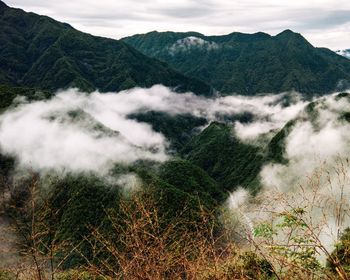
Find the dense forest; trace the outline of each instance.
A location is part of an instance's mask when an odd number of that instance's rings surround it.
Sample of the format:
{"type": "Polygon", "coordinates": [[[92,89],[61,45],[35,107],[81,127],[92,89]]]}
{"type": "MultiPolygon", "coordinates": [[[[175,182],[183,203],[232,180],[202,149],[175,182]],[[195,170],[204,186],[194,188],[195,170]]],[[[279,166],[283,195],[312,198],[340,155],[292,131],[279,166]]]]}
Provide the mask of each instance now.
{"type": "Polygon", "coordinates": [[[253,34],[236,33],[220,36],[205,36],[199,33],[152,32],[124,38],[123,41],[129,44],[145,54],[165,62],[180,72],[190,77],[194,77],[207,82],[223,94],[228,95],[235,93],[245,95],[254,95],[258,93],[265,93],[289,91],[294,90],[309,95],[316,95],[328,93],[336,89],[341,90],[348,87],[349,79],[350,61],[325,48],[315,48],[300,34],[286,30],[275,36],[271,36],[261,32],[253,34]]]}

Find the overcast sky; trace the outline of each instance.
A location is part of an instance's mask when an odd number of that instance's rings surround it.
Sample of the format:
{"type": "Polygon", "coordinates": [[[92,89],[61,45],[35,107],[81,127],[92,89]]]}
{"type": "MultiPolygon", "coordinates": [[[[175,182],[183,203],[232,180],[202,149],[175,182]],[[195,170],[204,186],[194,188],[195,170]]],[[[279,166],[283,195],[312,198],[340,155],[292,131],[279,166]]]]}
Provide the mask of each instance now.
{"type": "Polygon", "coordinates": [[[114,38],[119,38],[138,33],[144,33],[155,30],[162,31],[197,31],[209,35],[230,33],[235,31],[251,33],[259,31],[263,31],[274,35],[287,28],[301,33],[315,46],[337,49],[350,48],[350,0],[344,0],[61,0],[57,1],[51,0],[4,0],[7,5],[21,8],[25,10],[47,15],[61,21],[67,22],[78,29],[96,35],[114,38]]]}

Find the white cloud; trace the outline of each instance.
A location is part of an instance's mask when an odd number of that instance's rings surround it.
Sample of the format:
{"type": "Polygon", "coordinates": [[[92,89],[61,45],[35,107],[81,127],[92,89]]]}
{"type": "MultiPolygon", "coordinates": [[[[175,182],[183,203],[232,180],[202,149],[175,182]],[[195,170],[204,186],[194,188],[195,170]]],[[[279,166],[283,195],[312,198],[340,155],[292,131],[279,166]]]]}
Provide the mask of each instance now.
{"type": "Polygon", "coordinates": [[[304,106],[305,102],[298,102],[288,107],[284,107],[277,102],[285,95],[254,97],[231,96],[214,98],[204,98],[191,93],[179,94],[175,93],[163,86],[158,85],[148,89],[137,88],[117,93],[108,93],[102,94],[95,92],[88,95],[73,89],[60,92],[50,100],[19,104],[15,109],[10,109],[0,116],[0,148],[3,153],[15,155],[21,165],[37,169],[54,168],[76,170],[106,171],[115,163],[132,163],[139,159],[148,159],[162,161],[167,160],[166,149],[168,144],[163,135],[152,130],[151,126],[128,118],[128,114],[152,111],[164,112],[171,115],[188,114],[205,118],[209,121],[219,120],[228,115],[235,115],[250,111],[254,114],[255,118],[264,120],[266,127],[261,127],[259,122],[248,125],[236,124],[238,136],[252,138],[271,130],[281,128],[285,122],[294,117],[304,106]]]}
{"type": "Polygon", "coordinates": [[[350,50],[348,49],[344,50],[337,50],[336,53],[350,59],[350,50]]]}
{"type": "Polygon", "coordinates": [[[185,38],[177,40],[173,45],[169,47],[169,52],[172,54],[176,54],[174,53],[188,51],[194,48],[203,48],[207,50],[213,50],[218,48],[218,45],[214,42],[207,41],[197,37],[191,36],[185,38]]]}
{"type": "Polygon", "coordinates": [[[246,204],[250,196],[249,192],[246,190],[242,188],[238,188],[237,190],[229,195],[228,202],[229,205],[227,206],[231,209],[238,209],[246,204]]]}
{"type": "MultiPolygon", "coordinates": [[[[307,214],[305,219],[313,228],[327,250],[332,251],[334,242],[337,240],[339,232],[350,226],[350,217],[346,214],[350,209],[350,191],[349,187],[350,181],[350,166],[349,162],[350,148],[350,123],[340,118],[342,114],[349,111],[350,106],[349,98],[345,97],[338,100],[335,95],[320,98],[317,102],[313,112],[308,114],[301,112],[287,137],[284,157],[289,161],[285,163],[270,163],[265,166],[260,173],[263,189],[255,198],[254,202],[246,202],[240,209],[244,209],[244,221],[250,228],[252,223],[257,224],[265,220],[269,221],[273,220],[273,213],[280,213],[292,208],[303,208],[307,214]]],[[[325,262],[325,255],[321,252],[320,259],[325,262]]],[[[238,196],[235,192],[233,197],[238,196]]],[[[230,196],[229,201],[233,200],[230,196]]]]}
{"type": "Polygon", "coordinates": [[[103,95],[95,93],[88,96],[73,90],[60,93],[50,100],[34,102],[29,104],[23,104],[14,109],[4,113],[0,118],[0,147],[2,152],[14,155],[18,158],[20,165],[35,169],[67,169],[77,171],[88,171],[105,172],[115,163],[131,163],[139,159],[147,159],[159,161],[166,160],[165,148],[167,144],[165,138],[160,134],[153,131],[149,125],[126,119],[122,108],[109,94],[103,95]]]}
{"type": "Polygon", "coordinates": [[[339,119],[342,113],[348,111],[349,103],[347,97],[336,101],[333,96],[324,98],[320,99],[315,108],[315,112],[317,112],[317,118],[313,121],[308,118],[301,117],[293,127],[286,140],[286,151],[284,156],[289,160],[289,164],[272,164],[265,166],[261,173],[264,184],[266,186],[284,191],[291,191],[296,184],[307,180],[306,176],[310,175],[321,165],[326,161],[331,165],[340,157],[347,157],[350,153],[350,124],[339,119]]]}

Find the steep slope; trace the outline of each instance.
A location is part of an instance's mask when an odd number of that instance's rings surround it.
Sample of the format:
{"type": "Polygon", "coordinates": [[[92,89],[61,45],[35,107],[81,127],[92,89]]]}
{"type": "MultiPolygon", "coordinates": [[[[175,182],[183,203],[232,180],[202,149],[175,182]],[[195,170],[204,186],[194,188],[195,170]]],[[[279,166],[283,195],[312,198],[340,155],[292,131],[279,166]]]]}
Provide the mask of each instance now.
{"type": "Polygon", "coordinates": [[[205,36],[196,32],[181,33],[167,32],[161,33],[155,32],[127,37],[122,40],[149,56],[157,58],[168,63],[183,74],[200,79],[209,83],[223,94],[231,94],[235,93],[247,95],[253,95],[258,93],[279,92],[295,90],[308,94],[325,94],[337,88],[343,88],[348,86],[350,81],[350,62],[346,59],[327,49],[314,47],[298,33],[287,30],[273,37],[264,33],[249,34],[233,33],[223,36],[205,36]]]}
{"type": "Polygon", "coordinates": [[[257,191],[257,186],[254,181],[259,173],[265,161],[264,148],[254,146],[241,142],[234,134],[232,126],[220,123],[213,122],[200,134],[192,138],[190,142],[186,145],[183,151],[183,156],[193,164],[199,166],[218,182],[221,187],[226,190],[232,190],[239,186],[247,187],[253,192],[257,191]]]}
{"type": "Polygon", "coordinates": [[[148,111],[150,112],[139,114],[135,114],[129,115],[129,118],[134,119],[140,122],[144,122],[150,124],[154,131],[162,133],[170,142],[170,149],[175,153],[181,150],[185,144],[189,141],[196,130],[199,127],[207,124],[207,119],[195,117],[189,114],[179,115],[175,116],[171,116],[167,114],[153,111],[148,111]]]}
{"type": "Polygon", "coordinates": [[[98,89],[102,91],[117,91],[137,86],[149,87],[155,84],[162,84],[175,88],[180,92],[189,90],[201,94],[211,94],[211,89],[206,84],[195,79],[191,79],[173,70],[166,64],[145,56],[126,44],[119,41],[90,35],[76,30],[67,24],[58,22],[50,18],[32,13],[27,13],[19,9],[10,8],[0,1],[0,84],[34,87],[51,90],[70,87],[74,86],[87,91],[98,89]]]}

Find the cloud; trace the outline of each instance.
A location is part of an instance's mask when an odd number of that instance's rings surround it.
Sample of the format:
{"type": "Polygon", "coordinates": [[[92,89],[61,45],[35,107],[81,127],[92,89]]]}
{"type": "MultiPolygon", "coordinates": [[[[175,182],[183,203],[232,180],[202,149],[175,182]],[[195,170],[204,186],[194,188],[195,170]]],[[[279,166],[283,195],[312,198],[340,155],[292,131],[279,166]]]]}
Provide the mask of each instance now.
{"type": "MultiPolygon", "coordinates": [[[[285,164],[268,163],[260,173],[263,190],[257,197],[252,198],[247,191],[241,188],[230,196],[227,206],[233,212],[240,212],[234,217],[242,219],[250,232],[256,223],[269,218],[271,211],[283,210],[286,201],[291,205],[307,207],[316,189],[308,186],[317,186],[318,206],[310,209],[310,215],[314,218],[313,223],[322,222],[320,236],[330,248],[339,227],[334,227],[335,220],[333,212],[327,210],[330,205],[339,205],[340,200],[350,200],[350,191],[340,191],[337,184],[328,182],[337,182],[338,171],[333,168],[340,156],[350,154],[350,124],[341,118],[341,112],[349,112],[349,99],[332,96],[318,99],[311,113],[303,109],[311,102],[303,101],[298,94],[282,94],[253,97],[233,96],[210,98],[197,96],[191,93],[178,94],[163,86],[158,85],[148,89],[137,88],[117,93],[104,93],[94,92],[88,95],[73,89],[59,92],[49,100],[28,103],[24,101],[0,115],[0,149],[2,153],[15,155],[21,167],[29,167],[36,170],[57,170],[90,171],[106,174],[114,164],[131,164],[138,160],[166,161],[169,157],[167,153],[168,142],[163,135],[152,130],[152,126],[128,118],[129,114],[142,113],[150,111],[164,112],[170,115],[189,114],[212,121],[230,120],[230,116],[235,116],[249,112],[252,116],[252,121],[245,123],[235,121],[230,123],[234,128],[235,133],[243,140],[253,140],[266,133],[279,130],[291,119],[297,119],[286,140],[285,156],[289,162],[285,164]],[[318,184],[310,182],[309,177],[319,174],[320,166],[326,175],[318,184]],[[325,221],[320,219],[324,214],[328,217],[325,221]]],[[[124,186],[126,192],[137,189],[141,181],[133,174],[125,174],[119,177],[117,184],[124,186]]],[[[345,173],[350,179],[350,167],[345,167],[345,173]]],[[[350,225],[350,221],[346,220],[342,226],[350,225]]]]}
{"type": "Polygon", "coordinates": [[[345,49],[347,50],[337,50],[336,53],[349,59],[350,59],[350,49],[345,49]]]}
{"type": "Polygon", "coordinates": [[[300,25],[301,26],[306,29],[314,29],[319,30],[322,28],[331,28],[345,24],[350,22],[349,17],[350,19],[350,10],[331,10],[327,12],[321,12],[319,16],[308,22],[301,22],[300,25]]]}
{"type": "Polygon", "coordinates": [[[285,94],[257,97],[232,96],[213,98],[204,98],[190,93],[178,94],[163,86],[158,85],[148,89],[137,88],[117,93],[103,93],[95,92],[88,95],[73,89],[60,92],[49,100],[30,103],[20,103],[17,107],[10,109],[0,116],[0,152],[16,156],[21,166],[30,167],[34,169],[66,169],[76,171],[86,171],[107,172],[115,163],[130,164],[141,159],[163,161],[168,158],[167,152],[168,142],[162,134],[155,132],[149,124],[138,122],[127,117],[131,114],[152,111],[163,112],[170,115],[189,114],[199,117],[206,118],[208,122],[225,119],[225,117],[240,114],[251,111],[257,120],[263,119],[266,127],[259,123],[243,124],[236,122],[236,133],[243,138],[253,138],[259,135],[282,127],[286,121],[294,117],[304,106],[305,102],[297,102],[293,105],[286,107],[279,103],[285,94]]]}
{"type": "MultiPolygon", "coordinates": [[[[350,226],[350,217],[344,213],[350,210],[350,188],[350,165],[349,161],[350,149],[350,123],[342,117],[345,112],[349,112],[350,104],[349,96],[341,98],[334,95],[317,99],[309,112],[303,111],[299,114],[285,141],[285,152],[283,156],[287,159],[287,163],[269,163],[265,165],[260,174],[263,190],[251,201],[245,201],[239,210],[243,209],[244,215],[243,223],[247,223],[247,229],[251,230],[251,224],[257,224],[265,220],[269,221],[273,220],[273,213],[279,213],[294,208],[303,208],[307,214],[305,219],[313,228],[327,250],[332,251],[334,244],[339,237],[339,233],[350,226]]],[[[325,255],[320,252],[320,259],[325,262],[325,255]]],[[[230,197],[239,197],[239,193],[234,192],[230,197]]]]}
{"type": "Polygon", "coordinates": [[[270,96],[269,98],[275,99],[273,104],[266,97],[260,98],[252,98],[253,103],[252,106],[248,112],[251,112],[257,116],[256,120],[252,122],[248,123],[241,123],[237,121],[235,124],[235,130],[238,136],[243,140],[247,140],[254,139],[263,134],[271,132],[281,128],[290,120],[294,119],[305,107],[309,103],[306,101],[301,101],[298,95],[294,95],[298,98],[288,106],[283,106],[279,101],[279,97],[283,97],[283,94],[278,96],[270,96]]]}
{"type": "Polygon", "coordinates": [[[209,7],[198,5],[189,5],[185,5],[172,7],[168,7],[158,8],[153,9],[154,12],[160,14],[164,16],[168,16],[175,19],[182,18],[190,19],[197,18],[208,17],[212,15],[214,11],[209,7]]]}
{"type": "Polygon", "coordinates": [[[342,112],[347,112],[350,105],[347,98],[343,98],[337,101],[332,97],[323,98],[317,102],[313,114],[317,114],[316,120],[311,120],[310,116],[305,118],[300,118],[293,127],[286,140],[286,151],[284,155],[290,162],[287,164],[270,164],[266,166],[261,173],[264,185],[270,188],[276,188],[284,192],[291,191],[293,187],[298,183],[307,180],[305,177],[312,174],[314,170],[327,161],[331,167],[339,157],[347,157],[350,153],[350,124],[341,118],[342,112]]]}
{"type": "Polygon", "coordinates": [[[171,0],[164,1],[150,0],[140,2],[135,0],[121,0],[117,1],[107,0],[100,1],[84,0],[70,1],[64,0],[60,2],[39,0],[4,0],[7,4],[50,16],[62,21],[70,23],[75,27],[84,31],[97,35],[115,38],[119,38],[139,33],[144,33],[155,30],[162,31],[197,31],[208,35],[217,34],[227,34],[235,31],[252,33],[260,31],[276,34],[285,29],[291,29],[301,33],[316,46],[337,49],[349,48],[350,44],[349,33],[350,20],[348,16],[350,8],[349,0],[333,0],[287,1],[269,0],[265,1],[255,0],[219,0],[215,1],[211,0],[202,1],[190,0],[175,1],[171,0]]]}
{"type": "Polygon", "coordinates": [[[215,42],[207,41],[197,37],[191,36],[185,38],[177,40],[174,44],[169,47],[169,52],[172,56],[178,52],[183,52],[198,48],[202,49],[204,48],[207,50],[214,50],[218,48],[219,46],[215,42]]]}
{"type": "MultiPolygon", "coordinates": [[[[288,205],[307,208],[317,191],[317,207],[309,208],[313,223],[320,223],[320,238],[326,242],[329,249],[340,227],[330,207],[350,200],[350,190],[339,188],[345,184],[339,184],[339,157],[350,155],[350,124],[341,117],[343,112],[349,112],[349,97],[324,96],[315,101],[313,111],[303,110],[310,102],[304,101],[296,94],[279,94],[254,97],[232,96],[209,98],[197,96],[191,93],[178,94],[163,86],[158,85],[148,89],[137,88],[117,93],[104,93],[94,92],[88,95],[73,89],[59,92],[49,100],[28,103],[23,102],[0,115],[0,152],[16,156],[20,166],[41,170],[51,169],[81,171],[91,171],[107,174],[109,169],[116,163],[131,164],[138,160],[164,161],[168,159],[167,150],[168,142],[163,135],[152,130],[152,126],[127,118],[131,114],[153,111],[164,112],[171,115],[188,114],[205,118],[210,122],[249,112],[253,115],[251,122],[243,123],[236,121],[232,125],[235,129],[235,133],[243,140],[255,139],[263,134],[280,129],[291,119],[297,119],[286,139],[285,158],[289,161],[284,164],[271,163],[266,165],[260,174],[264,189],[254,200],[246,191],[241,188],[231,195],[227,205],[231,211],[239,210],[249,230],[258,222],[269,217],[269,212],[281,210],[288,205]],[[322,178],[314,182],[308,178],[322,178]]],[[[130,190],[138,189],[139,179],[133,174],[127,174],[120,177],[118,183],[130,190]]],[[[350,183],[350,165],[344,165],[340,160],[345,180],[350,183]]],[[[340,228],[350,226],[350,219],[346,218],[340,228]]]]}
{"type": "Polygon", "coordinates": [[[50,100],[22,104],[17,107],[2,114],[0,118],[0,147],[2,152],[8,154],[16,156],[21,166],[37,169],[66,169],[76,171],[91,171],[102,172],[106,171],[116,163],[129,164],[141,159],[163,161],[167,159],[165,152],[167,142],[162,135],[153,131],[149,125],[127,119],[123,113],[123,108],[117,103],[111,103],[113,99],[109,94],[103,95],[96,93],[88,95],[72,90],[59,93],[50,100]]]}
{"type": "Polygon", "coordinates": [[[122,186],[123,195],[128,196],[134,192],[139,190],[140,189],[142,185],[142,181],[141,180],[136,174],[132,173],[127,173],[129,174],[124,174],[119,177],[116,182],[118,186],[119,185],[122,186]]]}

